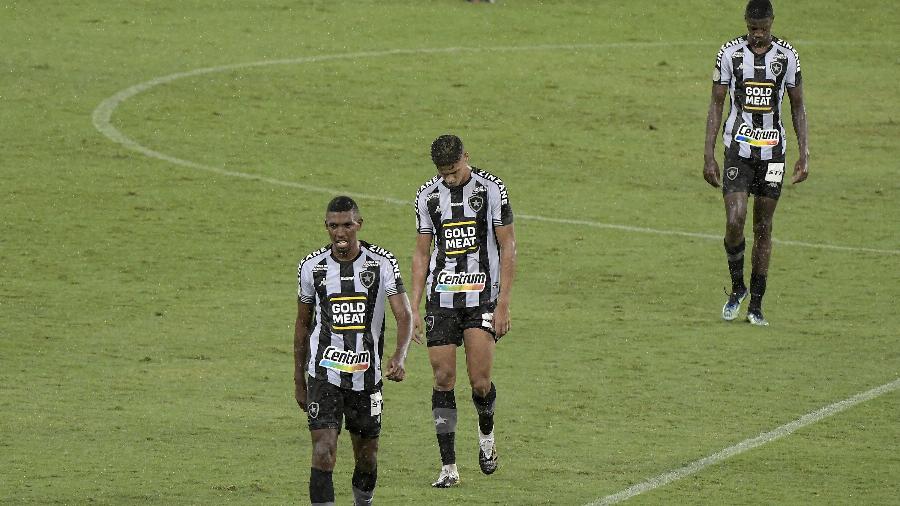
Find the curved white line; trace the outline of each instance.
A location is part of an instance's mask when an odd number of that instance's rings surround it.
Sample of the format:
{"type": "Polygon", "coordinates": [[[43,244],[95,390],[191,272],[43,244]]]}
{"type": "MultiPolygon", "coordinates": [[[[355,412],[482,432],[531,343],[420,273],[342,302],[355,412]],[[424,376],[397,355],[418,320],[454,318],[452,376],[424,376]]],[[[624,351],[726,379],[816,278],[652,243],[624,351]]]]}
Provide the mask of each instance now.
{"type": "MultiPolygon", "coordinates": [[[[207,67],[158,77],[122,90],[101,102],[92,114],[92,122],[97,130],[111,140],[143,155],[176,165],[226,176],[258,181],[274,185],[290,187],[312,192],[331,194],[342,193],[354,198],[381,201],[398,205],[410,205],[412,201],[362,193],[350,193],[330,188],[296,182],[280,180],[252,173],[222,169],[179,158],[145,147],[129,137],[112,125],[111,118],[118,106],[132,97],[157,86],[184,78],[233,70],[257,67],[310,63],[335,60],[404,55],[467,52],[522,51],[602,49],[704,45],[703,41],[685,42],[660,42],[627,42],[596,44],[571,44],[520,46],[502,46],[486,48],[461,47],[406,49],[398,49],[312,56],[290,59],[281,59],[207,67]]],[[[638,227],[585,220],[575,220],[523,214],[518,217],[528,220],[620,230],[631,232],[721,240],[721,235],[638,227]]],[[[845,246],[772,239],[775,243],[820,249],[888,254],[900,254],[899,250],[845,246]]],[[[806,40],[806,44],[817,43],[806,40]]]]}

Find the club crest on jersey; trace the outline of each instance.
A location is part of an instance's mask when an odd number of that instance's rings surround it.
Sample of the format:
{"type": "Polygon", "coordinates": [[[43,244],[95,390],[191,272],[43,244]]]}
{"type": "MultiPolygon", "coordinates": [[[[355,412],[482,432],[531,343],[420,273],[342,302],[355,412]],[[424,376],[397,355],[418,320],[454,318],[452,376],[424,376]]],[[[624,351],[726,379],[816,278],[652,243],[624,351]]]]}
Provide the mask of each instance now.
{"type": "Polygon", "coordinates": [[[366,330],[367,296],[361,293],[354,294],[340,294],[329,297],[328,303],[330,312],[332,317],[332,330],[335,332],[362,332],[366,330]]]}
{"type": "Polygon", "coordinates": [[[726,171],[726,175],[729,180],[735,180],[739,172],[737,167],[729,167],[726,171]]]}
{"type": "Polygon", "coordinates": [[[742,124],[738,129],[735,140],[742,143],[748,144],[754,147],[770,147],[777,146],[780,141],[780,132],[775,129],[755,129],[746,124],[742,124]]]}
{"type": "Polygon", "coordinates": [[[350,350],[342,350],[330,345],[325,351],[322,358],[319,363],[320,366],[340,372],[354,373],[368,370],[370,363],[370,355],[369,351],[357,352],[350,350]]]}
{"type": "Polygon", "coordinates": [[[470,207],[473,211],[478,212],[483,208],[484,204],[484,200],[482,196],[473,194],[469,197],[468,202],[470,207]]]}
{"type": "Polygon", "coordinates": [[[773,75],[777,77],[778,76],[782,73],[783,69],[783,63],[779,61],[773,61],[770,65],[770,69],[773,75]]]}
{"type": "Polygon", "coordinates": [[[435,291],[440,292],[451,292],[455,293],[462,292],[480,292],[484,289],[487,278],[487,274],[482,272],[470,273],[458,273],[442,271],[437,275],[435,291]]]}
{"type": "Polygon", "coordinates": [[[478,244],[476,223],[473,219],[469,221],[449,222],[443,224],[442,229],[442,236],[444,253],[448,256],[454,256],[463,255],[474,252],[478,250],[478,244]]]}
{"type": "Polygon", "coordinates": [[[371,271],[366,270],[359,272],[359,279],[362,285],[366,288],[371,288],[374,283],[375,279],[375,273],[371,271]]]}

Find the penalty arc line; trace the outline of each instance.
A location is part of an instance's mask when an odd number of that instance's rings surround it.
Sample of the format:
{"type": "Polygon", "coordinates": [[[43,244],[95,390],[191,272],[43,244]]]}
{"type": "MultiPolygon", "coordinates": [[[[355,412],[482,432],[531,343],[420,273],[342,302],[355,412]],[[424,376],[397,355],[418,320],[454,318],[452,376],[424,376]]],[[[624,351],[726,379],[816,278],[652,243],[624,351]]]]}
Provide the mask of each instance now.
{"type": "Polygon", "coordinates": [[[658,488],[696,473],[707,467],[791,434],[797,430],[817,422],[823,419],[890,392],[900,389],[900,378],[893,381],[858,394],[839,402],[826,406],[770,431],[744,441],[682,467],[662,474],[647,480],[622,491],[602,498],[587,504],[586,506],[604,506],[616,504],[641,494],[658,488]]]}
{"type": "MultiPolygon", "coordinates": [[[[329,194],[342,193],[354,198],[380,201],[398,205],[410,205],[411,201],[376,195],[343,192],[335,189],[291,181],[286,181],[246,172],[222,169],[175,157],[146,147],[126,135],[112,125],[112,116],[118,106],[130,98],[157,86],[185,78],[234,70],[267,66],[309,63],[337,60],[388,56],[492,51],[501,52],[555,50],[586,50],[651,47],[681,45],[701,45],[702,41],[688,42],[631,42],[584,44],[554,44],[527,46],[506,46],[483,48],[459,47],[437,48],[399,49],[313,56],[290,59],[281,59],[208,67],[158,77],[122,90],[101,102],[92,114],[92,122],[97,130],[112,141],[146,156],[184,167],[242,179],[251,180],[313,192],[329,194]]],[[[604,223],[595,221],[567,219],[525,214],[519,214],[520,219],[651,234],[721,240],[721,235],[604,223]]],[[[774,243],[817,249],[896,255],[900,255],[900,250],[858,247],[774,239],[774,243]]]]}

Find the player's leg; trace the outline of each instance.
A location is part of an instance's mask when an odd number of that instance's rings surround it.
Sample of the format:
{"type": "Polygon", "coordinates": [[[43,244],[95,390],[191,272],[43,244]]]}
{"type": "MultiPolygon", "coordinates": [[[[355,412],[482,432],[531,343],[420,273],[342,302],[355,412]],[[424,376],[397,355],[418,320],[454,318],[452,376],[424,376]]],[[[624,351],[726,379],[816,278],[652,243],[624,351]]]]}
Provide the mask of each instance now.
{"type": "Polygon", "coordinates": [[[752,256],[752,267],[750,283],[750,302],[748,306],[748,320],[752,323],[759,325],[767,325],[766,321],[762,316],[762,300],[766,290],[768,268],[771,256],[772,244],[771,237],[774,213],[777,205],[777,199],[763,196],[755,196],[754,201],[753,224],[754,242],[752,256]]]}
{"type": "Polygon", "coordinates": [[[737,316],[741,303],[747,295],[747,290],[744,281],[744,256],[745,246],[744,229],[747,211],[748,195],[746,191],[732,191],[724,194],[724,199],[726,219],[726,227],[724,241],[724,246],[732,285],[728,301],[723,307],[722,316],[725,320],[734,320],[737,316]]]}
{"type": "Polygon", "coordinates": [[[431,485],[438,488],[446,488],[458,484],[459,476],[456,468],[455,437],[457,418],[457,408],[455,398],[456,364],[457,344],[440,344],[432,346],[429,341],[428,351],[434,378],[434,383],[432,395],[432,413],[442,464],[442,470],[437,480],[431,485]]]}
{"type": "Polygon", "coordinates": [[[498,463],[494,433],[494,410],[496,399],[496,388],[492,381],[491,376],[496,342],[493,334],[481,328],[467,328],[464,333],[465,339],[465,348],[468,374],[472,390],[472,397],[479,420],[479,462],[482,472],[486,474],[491,474],[496,470],[498,463]]]}
{"type": "Polygon", "coordinates": [[[340,388],[325,381],[309,378],[308,382],[307,405],[307,417],[311,436],[312,448],[311,471],[309,485],[310,502],[315,506],[334,506],[334,491],[332,475],[335,464],[337,441],[340,430],[343,407],[343,401],[340,388]]]}
{"type": "Polygon", "coordinates": [[[383,398],[380,389],[375,392],[349,392],[345,398],[346,415],[346,429],[350,432],[354,450],[355,464],[352,480],[352,488],[354,496],[354,506],[367,506],[372,504],[377,480],[377,454],[382,420],[383,398]]]}

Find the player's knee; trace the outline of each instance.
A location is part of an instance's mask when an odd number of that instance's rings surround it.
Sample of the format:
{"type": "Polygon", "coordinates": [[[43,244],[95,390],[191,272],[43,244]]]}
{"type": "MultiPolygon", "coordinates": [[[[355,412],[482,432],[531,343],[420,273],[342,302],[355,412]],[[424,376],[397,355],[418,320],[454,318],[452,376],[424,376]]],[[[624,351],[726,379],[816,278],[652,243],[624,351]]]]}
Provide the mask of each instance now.
{"type": "Polygon", "coordinates": [[[330,442],[324,441],[318,441],[313,446],[312,453],[313,467],[328,471],[333,470],[336,458],[336,446],[330,442]]]}
{"type": "Polygon", "coordinates": [[[761,220],[754,223],[753,229],[755,237],[764,238],[768,238],[771,234],[772,226],[772,222],[769,220],[761,220]]]}
{"type": "Polygon", "coordinates": [[[373,472],[377,467],[377,451],[373,450],[371,451],[364,451],[357,455],[356,462],[356,467],[363,472],[373,472]]]}
{"type": "Polygon", "coordinates": [[[456,379],[455,372],[451,369],[436,369],[434,372],[434,380],[436,389],[443,391],[454,389],[456,379]]]}
{"type": "Polygon", "coordinates": [[[470,382],[472,390],[474,393],[481,397],[484,397],[488,395],[491,389],[491,380],[488,376],[483,378],[471,378],[470,382]]]}

